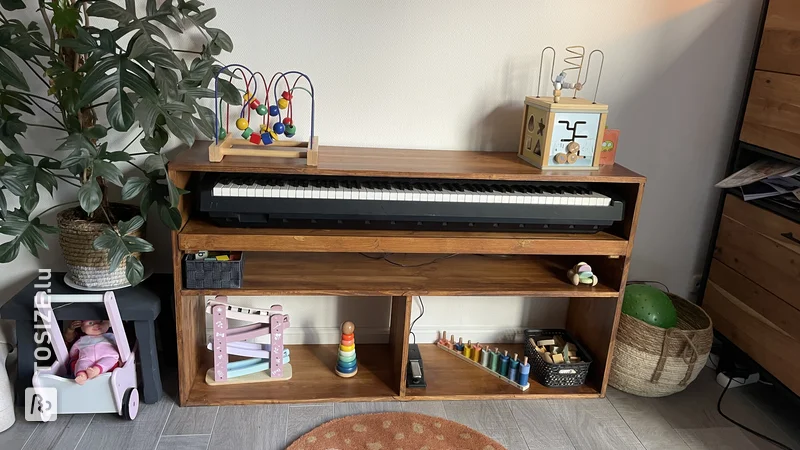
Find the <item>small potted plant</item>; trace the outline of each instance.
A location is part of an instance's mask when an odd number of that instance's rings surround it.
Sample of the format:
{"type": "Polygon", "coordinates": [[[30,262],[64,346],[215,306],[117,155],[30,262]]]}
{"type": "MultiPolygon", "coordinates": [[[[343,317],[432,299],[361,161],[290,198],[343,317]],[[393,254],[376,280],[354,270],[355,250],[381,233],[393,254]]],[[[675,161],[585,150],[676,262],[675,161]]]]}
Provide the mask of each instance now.
{"type": "MultiPolygon", "coordinates": [[[[140,283],[145,273],[139,254],[153,251],[153,246],[144,239],[142,227],[152,206],[160,220],[173,230],[180,227],[182,218],[177,208],[181,191],[166,176],[167,157],[162,151],[171,134],[187,145],[192,145],[197,131],[209,137],[214,135],[214,111],[201,100],[215,97],[208,85],[222,68],[214,57],[233,48],[228,34],[207,24],[217,13],[196,0],[147,0],[142,11],[137,11],[136,2],[62,0],[34,2],[42,23],[24,23],[12,17],[14,11],[27,9],[24,0],[0,0],[0,232],[12,238],[0,246],[0,263],[15,260],[22,245],[36,257],[40,248],[48,249],[42,234],[60,232],[59,239],[73,284],[93,288],[107,288],[140,283]],[[55,207],[37,211],[41,195],[62,187],[76,190],[77,206],[61,211],[57,217],[58,229],[42,222],[42,215],[55,207]],[[36,126],[59,130],[63,135],[50,152],[26,148],[25,133],[36,126]],[[169,39],[189,29],[198,30],[204,42],[194,50],[174,50],[169,39]],[[137,201],[134,205],[110,203],[108,185],[120,185],[122,200],[137,201]],[[124,132],[140,129],[132,141],[120,144],[108,131],[124,132]],[[8,208],[8,195],[18,198],[19,207],[8,208]],[[124,176],[121,166],[135,168],[136,175],[124,176]],[[91,25],[99,22],[116,25],[109,29],[91,25]]],[[[240,94],[231,84],[223,81],[223,101],[241,104],[240,94]]]]}

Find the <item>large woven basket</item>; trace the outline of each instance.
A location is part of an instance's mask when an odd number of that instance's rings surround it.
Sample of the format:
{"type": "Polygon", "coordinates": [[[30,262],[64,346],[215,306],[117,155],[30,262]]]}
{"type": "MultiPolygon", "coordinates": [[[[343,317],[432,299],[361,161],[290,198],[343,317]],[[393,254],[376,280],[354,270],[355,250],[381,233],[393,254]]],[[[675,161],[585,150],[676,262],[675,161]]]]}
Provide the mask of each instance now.
{"type": "Polygon", "coordinates": [[[615,388],[635,395],[647,397],[662,397],[684,390],[697,376],[704,366],[710,352],[713,339],[712,322],[706,313],[698,306],[675,295],[667,294],[676,308],[678,320],[676,327],[665,329],[651,325],[625,314],[621,314],[612,363],[609,384],[615,388]]]}
{"type": "MultiPolygon", "coordinates": [[[[75,284],[89,288],[115,288],[129,284],[125,275],[126,264],[124,259],[114,272],[109,271],[110,267],[107,250],[95,250],[93,246],[94,241],[108,225],[104,223],[98,223],[84,219],[85,213],[79,208],[72,208],[60,212],[57,217],[59,232],[59,241],[68,270],[68,275],[75,284]]],[[[116,220],[128,220],[139,213],[139,209],[134,206],[119,204],[112,204],[110,208],[116,220]]],[[[138,237],[143,237],[143,227],[131,234],[138,237]]],[[[134,253],[135,257],[140,257],[140,253],[134,253]]]]}

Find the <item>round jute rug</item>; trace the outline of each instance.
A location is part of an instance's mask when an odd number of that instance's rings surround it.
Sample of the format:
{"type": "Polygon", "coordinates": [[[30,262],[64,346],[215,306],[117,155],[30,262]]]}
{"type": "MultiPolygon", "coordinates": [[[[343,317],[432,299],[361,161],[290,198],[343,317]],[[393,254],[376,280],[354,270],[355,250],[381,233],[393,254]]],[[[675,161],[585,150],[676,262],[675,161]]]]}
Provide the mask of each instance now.
{"type": "Polygon", "coordinates": [[[390,412],[384,413],[357,415],[340,418],[326,423],[305,434],[294,442],[287,450],[406,450],[506,450],[503,446],[490,438],[464,425],[444,419],[415,413],[390,412]]]}

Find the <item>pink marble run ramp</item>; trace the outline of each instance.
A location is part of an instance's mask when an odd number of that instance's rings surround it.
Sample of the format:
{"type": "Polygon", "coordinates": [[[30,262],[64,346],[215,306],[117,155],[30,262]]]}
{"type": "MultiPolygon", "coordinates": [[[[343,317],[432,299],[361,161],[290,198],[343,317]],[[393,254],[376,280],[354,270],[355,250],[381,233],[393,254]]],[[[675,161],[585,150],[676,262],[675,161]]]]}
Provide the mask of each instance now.
{"type": "Polygon", "coordinates": [[[207,347],[214,355],[214,367],[206,372],[206,382],[210,385],[250,383],[289,380],[292,376],[292,367],[290,363],[289,350],[284,348],[283,340],[284,330],[290,326],[289,316],[283,313],[282,305],[273,305],[268,309],[262,309],[228,304],[226,296],[218,296],[213,300],[207,301],[206,312],[212,316],[212,331],[207,347]],[[230,325],[229,320],[244,321],[250,324],[236,327],[230,325]],[[270,339],[268,344],[247,341],[257,338],[270,339]],[[232,362],[229,356],[246,357],[232,362]]]}

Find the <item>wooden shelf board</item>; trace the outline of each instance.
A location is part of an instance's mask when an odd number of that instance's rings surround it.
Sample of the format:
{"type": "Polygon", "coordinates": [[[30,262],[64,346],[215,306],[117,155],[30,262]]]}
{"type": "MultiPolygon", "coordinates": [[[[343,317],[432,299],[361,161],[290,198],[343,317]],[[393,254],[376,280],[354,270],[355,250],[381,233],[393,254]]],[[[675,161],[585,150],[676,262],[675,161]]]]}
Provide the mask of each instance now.
{"type": "Polygon", "coordinates": [[[603,277],[600,273],[601,284],[593,287],[583,285],[574,286],[566,280],[567,266],[555,258],[528,256],[499,257],[472,255],[397,254],[387,256],[395,263],[417,267],[398,267],[383,260],[356,253],[288,253],[250,252],[246,254],[243,285],[242,289],[225,289],[181,290],[182,295],[394,295],[516,295],[538,297],[618,297],[618,291],[602,283],[603,277]]]}
{"type": "Polygon", "coordinates": [[[625,255],[629,241],[606,232],[591,234],[486,232],[379,230],[274,229],[266,228],[240,228],[220,227],[202,219],[192,218],[186,224],[178,237],[180,249],[185,251],[210,250],[273,251],[277,249],[289,252],[362,252],[399,253],[465,253],[498,254],[581,255],[625,255]]]}
{"type": "Polygon", "coordinates": [[[567,182],[636,183],[644,183],[644,177],[618,164],[602,167],[597,170],[557,171],[544,171],[530,165],[518,158],[516,153],[432,150],[415,150],[376,148],[360,148],[319,146],[319,165],[315,167],[306,166],[305,160],[292,160],[272,158],[240,156],[228,156],[218,163],[208,162],[208,141],[196,141],[192,147],[180,153],[169,165],[170,170],[192,172],[223,172],[358,176],[460,179],[513,180],[567,182]]]}
{"type": "MultiPolygon", "coordinates": [[[[433,344],[419,344],[422,356],[424,372],[427,384],[427,388],[407,388],[405,399],[413,400],[497,399],[510,398],[528,399],[533,398],[600,398],[599,390],[592,386],[592,380],[587,380],[587,384],[578,387],[560,388],[549,388],[537,383],[535,377],[531,376],[529,390],[523,391],[516,388],[438,348],[433,344]]],[[[487,344],[492,348],[497,347],[503,350],[509,350],[509,354],[518,353],[521,359],[525,351],[521,344],[487,344]]]]}
{"type": "Polygon", "coordinates": [[[238,405],[276,403],[291,403],[392,400],[399,394],[397,390],[392,388],[393,378],[389,345],[357,344],[356,351],[359,367],[358,374],[354,377],[345,379],[334,374],[338,345],[289,345],[293,375],[292,379],[282,382],[213,386],[209,386],[205,381],[206,370],[211,367],[210,352],[206,352],[202,370],[198,371],[187,400],[186,406],[209,405],[238,405]]]}

